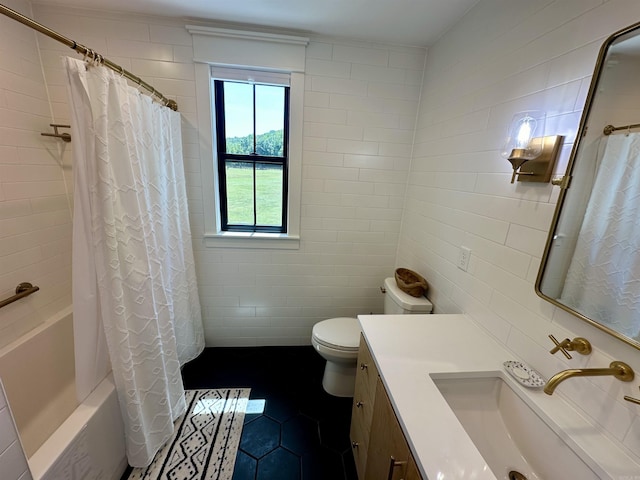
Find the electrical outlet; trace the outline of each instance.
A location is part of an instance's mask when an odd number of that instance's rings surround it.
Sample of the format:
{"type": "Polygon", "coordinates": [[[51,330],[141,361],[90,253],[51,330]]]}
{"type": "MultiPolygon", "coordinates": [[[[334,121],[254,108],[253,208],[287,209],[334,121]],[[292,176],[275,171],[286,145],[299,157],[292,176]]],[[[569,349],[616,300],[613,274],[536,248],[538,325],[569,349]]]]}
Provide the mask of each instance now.
{"type": "Polygon", "coordinates": [[[458,262],[458,266],[461,270],[466,271],[468,270],[469,260],[470,260],[471,250],[465,246],[461,246],[459,250],[458,262]]]}

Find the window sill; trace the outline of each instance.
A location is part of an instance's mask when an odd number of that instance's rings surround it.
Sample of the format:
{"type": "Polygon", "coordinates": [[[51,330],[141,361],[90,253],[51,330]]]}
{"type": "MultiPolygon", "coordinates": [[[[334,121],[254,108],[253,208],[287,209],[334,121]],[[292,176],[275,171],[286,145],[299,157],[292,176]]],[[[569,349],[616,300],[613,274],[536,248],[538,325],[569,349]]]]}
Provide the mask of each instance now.
{"type": "Polygon", "coordinates": [[[281,234],[242,232],[223,232],[219,233],[206,233],[204,236],[204,242],[206,247],[219,248],[240,248],[273,249],[299,249],[300,245],[300,237],[291,235],[281,234]]]}

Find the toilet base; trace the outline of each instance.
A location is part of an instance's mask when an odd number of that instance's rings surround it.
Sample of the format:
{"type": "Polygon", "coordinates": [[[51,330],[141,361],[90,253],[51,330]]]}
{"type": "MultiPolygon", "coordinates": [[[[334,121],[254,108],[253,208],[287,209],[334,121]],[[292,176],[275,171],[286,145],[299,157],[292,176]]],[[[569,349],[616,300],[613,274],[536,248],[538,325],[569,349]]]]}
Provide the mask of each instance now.
{"type": "Polygon", "coordinates": [[[347,364],[328,361],[326,363],[322,384],[325,391],[331,395],[339,397],[353,397],[355,388],[356,363],[349,363],[347,364]]]}

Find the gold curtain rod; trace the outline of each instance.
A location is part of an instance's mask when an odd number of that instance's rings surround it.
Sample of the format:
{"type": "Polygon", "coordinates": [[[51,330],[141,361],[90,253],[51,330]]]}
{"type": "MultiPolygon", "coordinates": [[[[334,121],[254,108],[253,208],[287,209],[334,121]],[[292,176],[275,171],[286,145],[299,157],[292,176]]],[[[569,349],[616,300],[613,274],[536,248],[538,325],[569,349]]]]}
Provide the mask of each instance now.
{"type": "Polygon", "coordinates": [[[629,130],[632,128],[636,128],[640,127],[640,124],[629,124],[631,125],[627,125],[616,127],[612,125],[606,125],[603,130],[603,134],[608,136],[609,135],[616,131],[623,130],[629,130]]]}
{"type": "Polygon", "coordinates": [[[161,103],[175,111],[179,108],[175,101],[166,97],[149,84],[145,82],[122,67],[83,45],[76,42],[21,14],[9,8],[4,5],[0,4],[0,13],[17,21],[57,41],[62,43],[81,54],[86,56],[96,63],[103,65],[113,70],[142,87],[158,98],[161,103]]]}

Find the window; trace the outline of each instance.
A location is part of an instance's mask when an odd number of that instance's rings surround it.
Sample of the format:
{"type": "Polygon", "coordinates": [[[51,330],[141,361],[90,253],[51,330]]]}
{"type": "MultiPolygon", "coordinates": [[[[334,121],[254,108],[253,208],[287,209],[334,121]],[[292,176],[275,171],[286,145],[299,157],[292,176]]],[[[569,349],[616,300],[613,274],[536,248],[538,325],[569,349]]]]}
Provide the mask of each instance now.
{"type": "Polygon", "coordinates": [[[269,33],[253,32],[190,25],[186,26],[193,38],[197,116],[202,208],[198,211],[199,185],[194,186],[195,226],[203,229],[203,244],[208,247],[294,249],[300,248],[300,231],[305,51],[309,38],[269,33]],[[233,88],[244,89],[249,93],[233,104],[251,106],[254,112],[249,115],[251,125],[255,115],[255,126],[245,131],[235,132],[232,126],[236,112],[230,107],[233,88]],[[281,126],[263,126],[265,109],[261,102],[262,96],[277,91],[282,103],[278,115],[281,119],[281,126]],[[281,151],[259,149],[262,133],[282,129],[281,151]],[[248,136],[250,141],[236,150],[226,141],[236,137],[242,139],[248,136]],[[219,119],[215,107],[222,104],[224,118],[219,119]],[[246,211],[235,210],[235,205],[250,205],[246,211]],[[220,99],[216,101],[216,88],[223,90],[220,99]],[[254,92],[257,108],[253,109],[254,92]],[[207,105],[212,108],[199,108],[207,105]],[[225,131],[218,130],[222,125],[225,131]]]}
{"type": "Polygon", "coordinates": [[[221,232],[256,232],[287,233],[289,107],[289,90],[287,77],[287,85],[213,79],[217,167],[221,232]]]}

